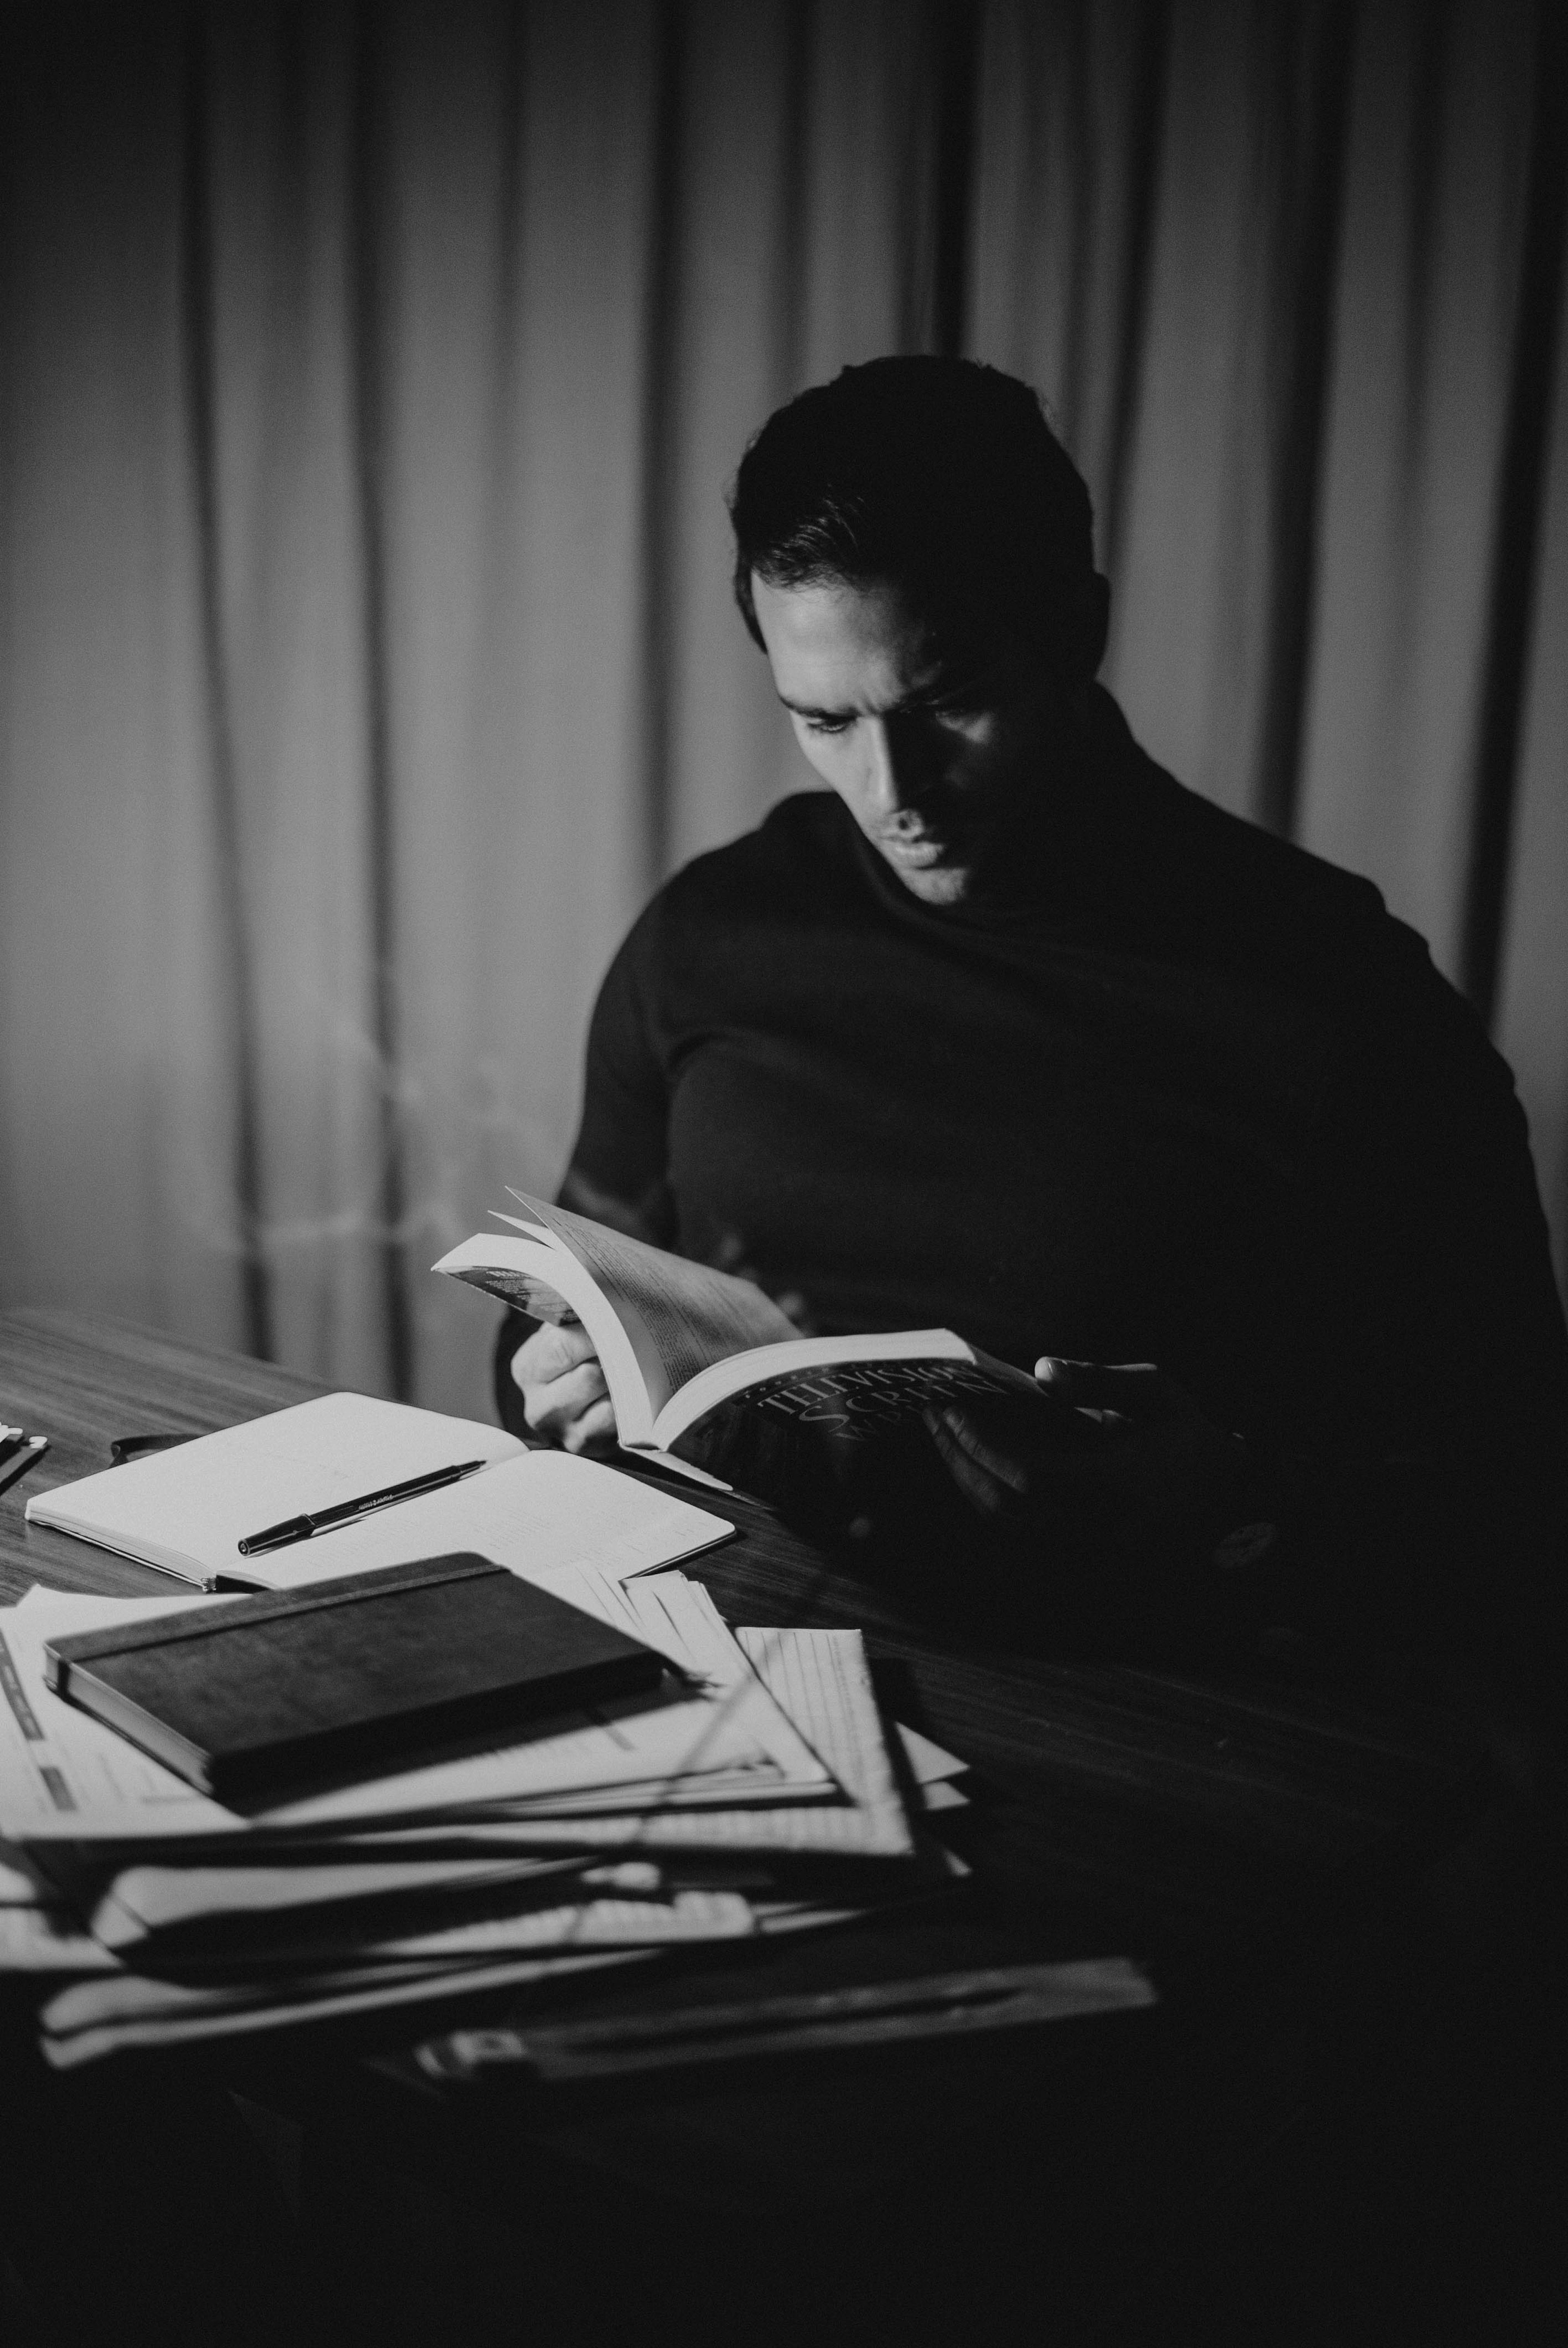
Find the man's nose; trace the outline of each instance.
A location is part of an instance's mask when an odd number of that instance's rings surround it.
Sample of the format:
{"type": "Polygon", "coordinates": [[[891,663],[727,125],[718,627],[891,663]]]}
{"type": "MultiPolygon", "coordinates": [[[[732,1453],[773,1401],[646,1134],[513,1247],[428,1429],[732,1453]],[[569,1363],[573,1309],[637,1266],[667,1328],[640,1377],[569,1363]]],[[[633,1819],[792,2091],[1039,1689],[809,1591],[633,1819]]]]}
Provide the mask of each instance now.
{"type": "Polygon", "coordinates": [[[868,780],[874,807],[879,812],[891,814],[916,804],[924,797],[933,779],[931,745],[917,717],[897,712],[870,721],[868,731],[871,767],[868,780]]]}

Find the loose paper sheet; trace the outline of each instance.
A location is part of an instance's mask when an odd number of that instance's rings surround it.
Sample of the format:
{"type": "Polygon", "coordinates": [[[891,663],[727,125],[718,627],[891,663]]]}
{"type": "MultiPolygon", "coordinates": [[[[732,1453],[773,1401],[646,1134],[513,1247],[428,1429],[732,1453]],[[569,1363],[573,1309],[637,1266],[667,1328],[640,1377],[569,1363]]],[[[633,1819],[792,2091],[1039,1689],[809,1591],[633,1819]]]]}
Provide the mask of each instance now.
{"type": "Polygon", "coordinates": [[[112,1731],[54,1695],[47,1688],[43,1647],[48,1637],[213,1601],[116,1601],[34,1589],[18,1607],[0,1615],[0,1833],[26,1846],[64,1841],[87,1844],[343,1830],[383,1822],[407,1824],[515,1799],[539,1804],[551,1796],[568,1806],[583,1792],[615,1786],[632,1807],[661,1802],[687,1770],[735,1771],[759,1785],[764,1776],[806,1798],[832,1792],[831,1778],[770,1704],[765,1708],[708,1694],[649,1708],[634,1698],[578,1716],[581,1725],[468,1757],[433,1764],[277,1806],[247,1820],[202,1795],[112,1731]]]}
{"type": "Polygon", "coordinates": [[[8,1905],[0,1909],[0,1972],[30,1972],[45,1974],[89,1975],[115,1972],[118,1962],[83,1929],[77,1919],[62,1910],[8,1905]]]}
{"type": "Polygon", "coordinates": [[[285,1946],[289,1962],[324,1965],[353,1962],[439,1964],[484,1959],[508,1952],[551,1950],[564,1952],[605,1946],[661,1946],[677,1942],[726,1941],[751,1936],[755,1928],[751,1905],[743,1893],[702,1889],[640,1899],[598,1898],[562,1902],[549,1907],[519,1905],[517,1911],[379,1936],[373,1931],[311,1931],[308,1918],[285,1946]]]}
{"type": "Polygon", "coordinates": [[[73,1982],[47,2003],[41,2016],[43,2054],[54,2068],[69,2068],[128,2046],[170,2046],[458,1994],[548,1982],[596,1968],[643,1962],[651,1952],[641,1949],[602,1949],[434,1968],[426,1964],[343,1969],[294,1979],[195,1988],[120,1972],[99,1982],[73,1982]]]}
{"type": "Polygon", "coordinates": [[[50,1854],[51,1869],[90,1914],[93,1931],[108,1947],[129,1947],[154,1932],[213,1919],[265,1918],[354,1901],[480,1889],[487,1885],[542,1879],[557,1884],[579,1861],[528,1858],[365,1860],[280,1859],[251,1866],[139,1865],[112,1871],[76,1866],[73,1851],[50,1854]]]}
{"type": "MultiPolygon", "coordinates": [[[[881,1857],[913,1857],[916,1846],[891,1765],[859,1631],[767,1630],[737,1633],[739,1643],[764,1684],[818,1754],[849,1799],[804,1805],[678,1813],[669,1809],[643,1816],[579,1817],[570,1822],[516,1818],[457,1822],[451,1832],[467,1847],[489,1850],[561,1848],[569,1842],[632,1847],[655,1852],[675,1849],[881,1857]]],[[[641,1594],[666,1588],[674,1607],[694,1591],[696,1607],[712,1608],[705,1591],[677,1575],[630,1586],[641,1594]]]]}

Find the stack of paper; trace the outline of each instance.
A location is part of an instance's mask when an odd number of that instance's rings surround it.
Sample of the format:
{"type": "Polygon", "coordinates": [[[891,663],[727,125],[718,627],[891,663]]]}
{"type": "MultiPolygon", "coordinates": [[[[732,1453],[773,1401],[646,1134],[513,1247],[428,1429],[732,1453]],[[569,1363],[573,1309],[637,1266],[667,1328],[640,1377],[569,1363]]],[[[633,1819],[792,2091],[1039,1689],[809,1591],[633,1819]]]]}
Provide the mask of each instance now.
{"type": "Polygon", "coordinates": [[[551,1560],[548,1587],[659,1649],[686,1675],[660,1694],[586,1712],[513,1744],[458,1754],[240,1815],[210,1799],[47,1688],[44,1648],[51,1637],[210,1600],[118,1601],[34,1589],[0,1624],[0,1967],[40,1975],[42,2044],[50,2062],[65,2067],[126,2046],[178,2043],[509,1984],[555,1984],[587,1968],[635,1962],[672,1946],[733,1941],[835,1919],[945,1879],[956,1864],[923,1834],[921,1808],[952,1802],[958,1763],[907,1732],[897,1756],[885,1737],[857,1632],[728,1631],[705,1591],[676,1571],[634,1580],[644,1560],[618,1555],[613,1570],[551,1560]]]}

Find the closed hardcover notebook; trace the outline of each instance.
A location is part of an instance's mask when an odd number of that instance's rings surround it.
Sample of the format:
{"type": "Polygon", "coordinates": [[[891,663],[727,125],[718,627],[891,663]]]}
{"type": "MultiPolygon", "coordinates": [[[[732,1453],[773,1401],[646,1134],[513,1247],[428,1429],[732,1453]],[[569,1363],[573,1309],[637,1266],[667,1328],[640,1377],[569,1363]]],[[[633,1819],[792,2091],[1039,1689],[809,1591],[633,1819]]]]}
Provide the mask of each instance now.
{"type": "Polygon", "coordinates": [[[215,1797],[251,1797],[352,1770],[374,1768],[456,1736],[507,1726],[656,1686],[668,1663],[651,1649],[476,1554],[457,1553],[352,1575],[288,1592],[246,1597],[117,1629],[58,1637],[46,1648],[50,1687],[215,1797]]]}

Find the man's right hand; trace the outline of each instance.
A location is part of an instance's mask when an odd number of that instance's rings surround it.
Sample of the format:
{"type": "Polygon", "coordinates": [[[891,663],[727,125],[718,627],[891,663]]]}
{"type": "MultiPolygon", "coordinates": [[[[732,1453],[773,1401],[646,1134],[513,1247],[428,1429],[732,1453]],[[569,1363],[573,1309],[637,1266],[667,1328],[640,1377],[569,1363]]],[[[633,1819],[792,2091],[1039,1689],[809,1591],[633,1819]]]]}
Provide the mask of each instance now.
{"type": "Polygon", "coordinates": [[[612,1447],[617,1436],[615,1416],[594,1346],[581,1324],[574,1321],[562,1325],[543,1324],[518,1349],[511,1361],[511,1375],[523,1395],[525,1417],[531,1432],[577,1455],[612,1447]]]}

